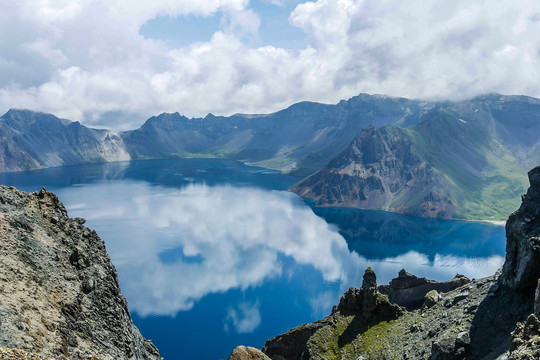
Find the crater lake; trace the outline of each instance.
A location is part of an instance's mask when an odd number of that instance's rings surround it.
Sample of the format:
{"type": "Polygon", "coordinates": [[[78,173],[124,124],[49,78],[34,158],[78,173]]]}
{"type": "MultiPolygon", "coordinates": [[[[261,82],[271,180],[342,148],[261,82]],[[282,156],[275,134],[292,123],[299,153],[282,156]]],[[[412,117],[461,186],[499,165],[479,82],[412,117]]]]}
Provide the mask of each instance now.
{"type": "Polygon", "coordinates": [[[301,179],[233,161],[213,159],[175,159],[91,164],[12,173],[0,173],[1,184],[32,192],[44,187],[57,194],[66,207],[70,216],[87,218],[86,225],[100,235],[118,272],[121,289],[127,300],[134,321],[144,336],[154,342],[165,359],[226,359],[236,345],[248,345],[261,348],[266,340],[298,325],[319,319],[329,314],[343,292],[350,287],[360,287],[365,267],[371,266],[377,274],[379,284],[386,284],[403,268],[416,275],[436,280],[447,280],[460,273],[472,279],[492,275],[503,263],[505,251],[504,227],[486,223],[427,219],[385,212],[344,208],[318,208],[286,189],[301,179]]]}

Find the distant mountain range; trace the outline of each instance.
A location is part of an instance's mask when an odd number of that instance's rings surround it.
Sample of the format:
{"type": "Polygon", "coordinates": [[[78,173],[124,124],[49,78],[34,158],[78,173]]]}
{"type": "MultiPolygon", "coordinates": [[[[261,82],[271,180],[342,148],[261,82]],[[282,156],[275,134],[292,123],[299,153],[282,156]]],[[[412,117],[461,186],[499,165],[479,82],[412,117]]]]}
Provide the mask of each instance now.
{"type": "Polygon", "coordinates": [[[488,95],[461,102],[429,102],[375,95],[361,94],[335,105],[302,102],[275,113],[264,115],[239,114],[228,117],[209,115],[203,118],[187,118],[177,113],[165,113],[149,119],[139,129],[122,132],[94,129],[48,114],[12,109],[0,118],[0,171],[15,171],[88,162],[181,157],[223,157],[288,172],[298,176],[312,175],[294,188],[297,193],[316,200],[323,206],[349,206],[388,210],[429,217],[501,219],[517,206],[516,195],[526,189],[526,170],[540,163],[540,100],[523,96],[488,95]]]}

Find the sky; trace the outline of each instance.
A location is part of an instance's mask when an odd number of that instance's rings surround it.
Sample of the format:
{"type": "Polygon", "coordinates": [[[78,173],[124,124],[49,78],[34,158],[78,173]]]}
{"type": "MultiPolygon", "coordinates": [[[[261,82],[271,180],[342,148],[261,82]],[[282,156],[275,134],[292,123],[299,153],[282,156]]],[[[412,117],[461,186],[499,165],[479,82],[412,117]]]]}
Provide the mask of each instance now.
{"type": "Polygon", "coordinates": [[[207,114],[226,115],[237,113],[270,113],[304,100],[332,103],[363,93],[378,94],[430,100],[460,100],[486,93],[519,94],[540,97],[540,4],[537,0],[504,1],[500,0],[319,0],[309,1],[287,0],[77,0],[0,0],[0,113],[12,108],[23,108],[51,113],[89,126],[123,130],[139,127],[148,117],[164,112],[178,112],[189,117],[199,117],[207,114]]]}

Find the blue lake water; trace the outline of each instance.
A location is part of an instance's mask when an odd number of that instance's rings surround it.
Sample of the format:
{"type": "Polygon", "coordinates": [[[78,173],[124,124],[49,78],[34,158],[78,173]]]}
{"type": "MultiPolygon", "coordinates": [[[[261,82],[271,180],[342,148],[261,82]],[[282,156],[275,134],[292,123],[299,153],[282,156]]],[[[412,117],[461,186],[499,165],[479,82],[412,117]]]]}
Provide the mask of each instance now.
{"type": "Polygon", "coordinates": [[[0,183],[27,191],[35,191],[44,186],[58,194],[71,216],[85,217],[89,227],[96,230],[103,240],[118,272],[122,291],[128,302],[134,321],[144,336],[154,341],[165,359],[226,359],[234,347],[240,344],[262,347],[265,340],[298,325],[327,316],[347,288],[360,285],[364,269],[370,265],[376,272],[379,284],[388,283],[402,267],[417,275],[445,281],[459,272],[473,278],[491,275],[502,265],[505,249],[504,227],[484,223],[425,219],[378,211],[337,208],[316,208],[286,189],[299,179],[232,161],[208,159],[178,159],[95,164],[0,174],[0,183]]]}

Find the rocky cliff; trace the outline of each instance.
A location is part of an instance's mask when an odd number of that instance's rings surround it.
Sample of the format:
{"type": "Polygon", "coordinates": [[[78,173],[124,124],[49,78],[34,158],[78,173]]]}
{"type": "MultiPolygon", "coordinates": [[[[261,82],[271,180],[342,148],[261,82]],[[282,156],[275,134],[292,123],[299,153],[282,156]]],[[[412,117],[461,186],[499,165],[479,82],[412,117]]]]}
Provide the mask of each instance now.
{"type": "Polygon", "coordinates": [[[302,196],[316,200],[318,206],[344,206],[400,212],[427,217],[450,218],[455,213],[457,206],[446,193],[451,184],[433,168],[413,147],[413,138],[403,129],[386,126],[380,129],[372,127],[363,130],[342,153],[335,158],[325,167],[296,186],[293,191],[302,196]]]}
{"type": "Polygon", "coordinates": [[[69,218],[64,207],[55,195],[44,190],[31,194],[0,186],[0,321],[0,347],[18,349],[42,355],[56,355],[76,359],[95,357],[102,359],[160,359],[158,351],[151,342],[143,338],[131,320],[126,301],[120,291],[116,270],[112,264],[103,243],[95,232],[84,226],[84,218],[69,218]]]}
{"type": "Polygon", "coordinates": [[[526,190],[525,169],[520,165],[513,153],[506,148],[486,126],[481,119],[463,119],[453,110],[440,108],[428,112],[415,127],[404,129],[388,126],[377,129],[373,127],[365,129],[339,154],[322,169],[293,187],[293,191],[304,197],[316,200],[318,206],[342,206],[391,211],[423,217],[502,220],[519,205],[518,194],[526,190]]]}
{"type": "Polygon", "coordinates": [[[93,129],[83,126],[78,122],[74,122],[64,119],[60,119],[50,114],[21,110],[12,109],[0,117],[0,171],[14,171],[38,168],[77,164],[88,162],[113,161],[129,160],[130,156],[125,149],[123,141],[119,134],[110,130],[93,129]]]}
{"type": "Polygon", "coordinates": [[[530,188],[523,197],[521,206],[507,221],[507,256],[504,266],[492,277],[467,281],[459,276],[452,280],[453,285],[442,285],[437,289],[417,289],[431,283],[427,280],[415,277],[403,271],[389,286],[393,291],[415,289],[425,294],[420,309],[408,311],[390,302],[388,298],[377,290],[374,273],[368,268],[361,288],[348,290],[329,316],[319,321],[298,327],[267,341],[261,351],[274,360],[343,359],[358,360],[405,359],[455,360],[460,359],[537,359],[540,355],[540,322],[537,318],[540,314],[540,249],[538,245],[540,230],[540,166],[529,172],[530,188]]]}

